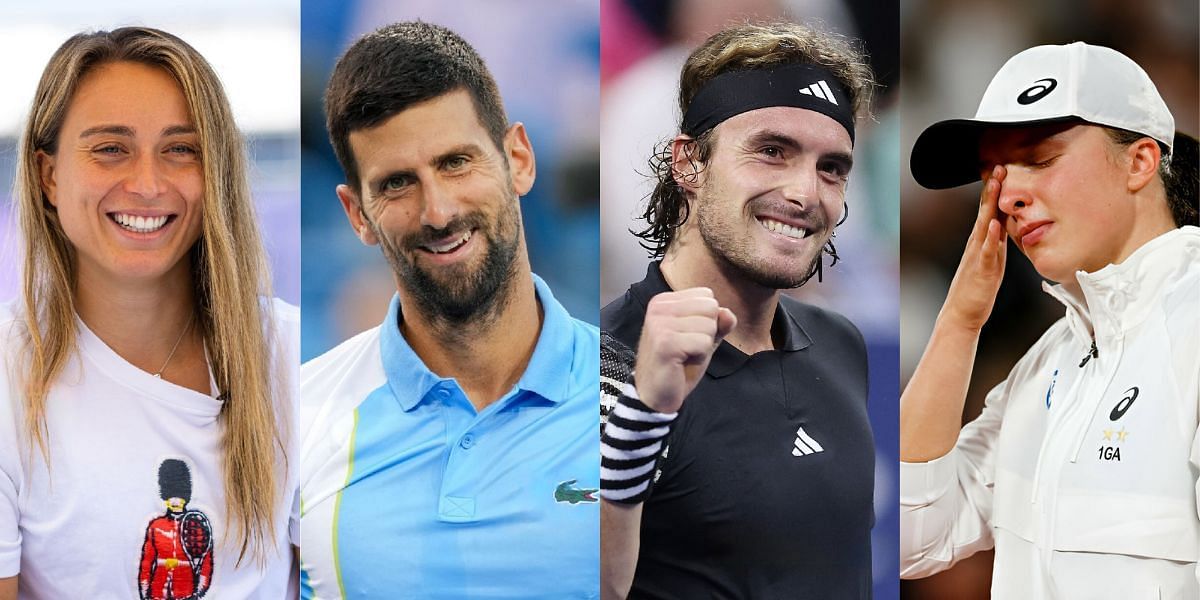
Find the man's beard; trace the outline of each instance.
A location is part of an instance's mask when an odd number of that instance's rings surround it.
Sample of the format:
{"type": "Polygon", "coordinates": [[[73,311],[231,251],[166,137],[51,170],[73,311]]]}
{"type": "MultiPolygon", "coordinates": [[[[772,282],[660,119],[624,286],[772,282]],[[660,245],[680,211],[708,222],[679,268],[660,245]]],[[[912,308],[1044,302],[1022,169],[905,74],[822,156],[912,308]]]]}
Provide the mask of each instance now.
{"type": "MultiPolygon", "coordinates": [[[[714,258],[737,271],[746,279],[760,286],[771,289],[792,289],[801,287],[817,273],[828,238],[824,238],[815,255],[807,261],[807,267],[802,270],[784,267],[760,256],[750,233],[739,229],[740,221],[730,222],[729,217],[737,213],[721,213],[716,203],[731,201],[709,194],[702,193],[696,199],[698,229],[706,246],[714,258]]],[[[805,212],[791,206],[780,209],[812,224],[814,230],[809,235],[826,235],[827,223],[821,211],[810,209],[805,212]]],[[[762,198],[752,199],[745,210],[754,215],[754,203],[770,203],[762,198]]],[[[713,189],[711,175],[707,191],[713,189]]],[[[760,227],[752,218],[751,227],[760,227]]]]}
{"type": "Polygon", "coordinates": [[[386,259],[407,293],[407,297],[434,326],[484,325],[492,321],[507,304],[510,296],[521,232],[516,196],[507,199],[494,224],[489,224],[482,213],[473,212],[454,219],[443,228],[426,227],[399,240],[399,246],[376,229],[386,259]],[[427,252],[419,247],[471,229],[472,237],[481,236],[480,240],[472,239],[468,243],[486,242],[483,259],[476,264],[457,264],[438,267],[436,275],[423,269],[410,259],[413,254],[427,252]]]}

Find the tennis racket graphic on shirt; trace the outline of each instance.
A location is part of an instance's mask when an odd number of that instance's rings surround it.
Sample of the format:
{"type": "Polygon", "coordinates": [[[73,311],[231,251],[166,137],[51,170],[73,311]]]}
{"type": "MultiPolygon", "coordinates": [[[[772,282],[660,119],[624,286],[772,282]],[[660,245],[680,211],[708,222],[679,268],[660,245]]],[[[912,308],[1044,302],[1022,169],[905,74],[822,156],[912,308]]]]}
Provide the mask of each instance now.
{"type": "Polygon", "coordinates": [[[206,516],[200,511],[189,510],[185,513],[180,522],[180,532],[183,549],[192,567],[194,577],[200,578],[201,564],[212,548],[211,526],[206,516]]]}

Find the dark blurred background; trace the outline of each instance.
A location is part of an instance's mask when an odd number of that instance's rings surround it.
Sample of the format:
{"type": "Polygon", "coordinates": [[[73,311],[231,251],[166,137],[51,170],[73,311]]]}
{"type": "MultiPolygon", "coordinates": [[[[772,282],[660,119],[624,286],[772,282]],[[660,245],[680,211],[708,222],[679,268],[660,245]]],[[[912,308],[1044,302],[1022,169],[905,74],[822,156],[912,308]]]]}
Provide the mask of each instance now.
{"type": "MultiPolygon", "coordinates": [[[[1173,113],[1178,129],[1195,136],[1200,125],[1198,6],[1196,0],[1154,0],[1140,3],[1120,0],[1070,0],[1054,2],[1027,0],[913,0],[903,3],[901,21],[903,99],[901,103],[901,288],[902,375],[905,383],[919,359],[956,267],[978,208],[979,184],[938,192],[923,189],[914,182],[907,166],[913,143],[923,129],[938,120],[973,116],[989,80],[1009,57],[1030,46],[1078,41],[1111,47],[1126,54],[1146,70],[1173,113]]],[[[986,392],[1006,377],[1014,363],[1065,309],[1041,290],[1041,278],[1011,243],[1006,274],[991,318],[981,336],[975,369],[963,416],[964,424],[979,415],[986,392]]],[[[993,553],[983,552],[961,562],[953,569],[923,580],[903,581],[901,597],[907,600],[968,600],[988,598],[993,553]]]]}

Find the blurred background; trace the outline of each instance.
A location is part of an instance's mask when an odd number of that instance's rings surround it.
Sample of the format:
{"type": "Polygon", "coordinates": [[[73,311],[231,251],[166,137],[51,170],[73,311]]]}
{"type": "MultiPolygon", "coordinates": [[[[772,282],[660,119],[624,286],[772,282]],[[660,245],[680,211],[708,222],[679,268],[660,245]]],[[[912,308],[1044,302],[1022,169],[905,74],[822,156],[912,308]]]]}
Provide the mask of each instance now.
{"type": "Polygon", "coordinates": [[[446,26],[464,37],[483,58],[497,81],[510,122],[524,122],[537,158],[537,179],[531,193],[520,200],[532,270],[546,280],[556,297],[574,317],[597,324],[599,187],[597,176],[599,153],[599,71],[600,21],[596,0],[531,0],[519,2],[408,0],[402,3],[383,0],[303,0],[302,114],[304,277],[303,357],[307,361],[357,333],[380,324],[396,287],[379,249],[362,245],[349,226],[334,190],[344,179],[328,139],[322,103],[325,86],[337,58],[359,37],[392,22],[418,19],[446,26]]]}
{"type": "Polygon", "coordinates": [[[748,20],[790,19],[863,40],[879,83],[873,119],[856,127],[855,164],[846,196],[850,218],[838,229],[837,248],[841,259],[836,267],[825,269],[823,283],[814,280],[792,294],[799,299],[843,313],[859,327],[867,340],[870,368],[870,413],[877,448],[876,523],[873,532],[875,598],[884,599],[898,597],[898,440],[897,436],[899,347],[898,306],[899,117],[897,112],[899,64],[898,29],[899,9],[895,1],[836,0],[599,0],[602,21],[601,202],[601,304],[607,304],[644,276],[649,256],[629,230],[645,228],[638,218],[653,187],[647,163],[655,145],[676,135],[680,117],[677,103],[679,71],[690,50],[723,27],[748,20]]]}
{"type": "Polygon", "coordinates": [[[238,125],[246,139],[251,187],[272,270],[275,295],[293,304],[300,303],[299,192],[299,102],[300,13],[298,0],[257,0],[252,5],[236,0],[207,0],[201,3],[170,0],[131,0],[118,4],[73,0],[49,2],[7,2],[0,4],[0,77],[7,91],[0,95],[0,302],[12,300],[19,294],[20,238],[16,230],[15,207],[11,198],[16,167],[16,147],[38,80],[52,53],[73,34],[87,30],[111,29],[126,25],[151,26],[175,34],[197,49],[211,64],[223,83],[238,125]]]}
{"type": "MultiPolygon", "coordinates": [[[[904,85],[901,134],[901,286],[902,375],[905,383],[916,366],[959,260],[978,206],[980,184],[937,192],[917,186],[907,166],[913,143],[924,128],[939,120],[973,116],[989,80],[1009,57],[1030,46],[1081,41],[1111,47],[1126,54],[1145,69],[1174,114],[1177,129],[1195,136],[1200,125],[1198,5],[1194,0],[1156,0],[1135,3],[1118,0],[1068,0],[1050,3],[1031,0],[911,0],[904,3],[901,16],[902,74],[904,85]]],[[[1041,291],[1041,277],[1010,243],[1006,274],[991,317],[983,332],[962,422],[973,420],[981,410],[986,392],[1006,377],[1010,369],[1047,327],[1064,314],[1063,306],[1041,291]]],[[[903,582],[901,597],[910,600],[987,599],[991,580],[992,552],[984,552],[965,560],[951,570],[923,580],[903,582]]]]}

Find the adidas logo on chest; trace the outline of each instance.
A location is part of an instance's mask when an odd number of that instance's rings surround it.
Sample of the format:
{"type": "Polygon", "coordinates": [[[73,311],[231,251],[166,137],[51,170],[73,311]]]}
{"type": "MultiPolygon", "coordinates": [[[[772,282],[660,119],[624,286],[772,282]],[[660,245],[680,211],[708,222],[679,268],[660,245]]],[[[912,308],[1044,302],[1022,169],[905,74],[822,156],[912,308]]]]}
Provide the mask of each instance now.
{"type": "Polygon", "coordinates": [[[796,438],[793,443],[793,447],[791,452],[793,456],[805,456],[825,451],[823,447],[801,427],[796,430],[796,438]]]}

